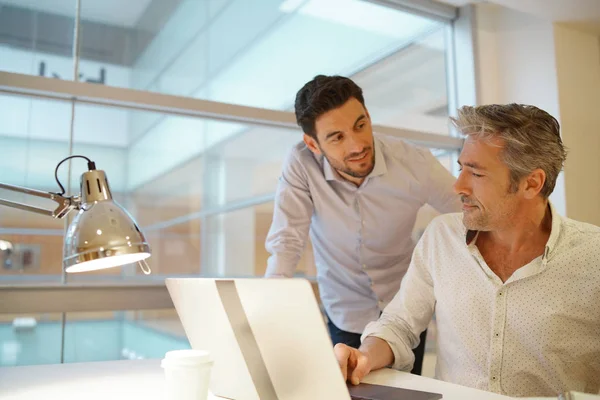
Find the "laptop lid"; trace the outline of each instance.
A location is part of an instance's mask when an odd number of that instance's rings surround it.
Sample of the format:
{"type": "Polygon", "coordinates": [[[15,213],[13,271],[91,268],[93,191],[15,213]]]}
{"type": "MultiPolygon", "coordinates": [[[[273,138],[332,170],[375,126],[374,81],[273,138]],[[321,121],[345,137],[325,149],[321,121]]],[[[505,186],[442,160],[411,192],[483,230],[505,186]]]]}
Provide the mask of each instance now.
{"type": "Polygon", "coordinates": [[[236,279],[168,278],[166,284],[192,348],[210,351],[214,359],[210,388],[215,395],[237,400],[277,400],[336,399],[349,400],[350,396],[334,354],[332,344],[310,283],[301,279],[236,279]]]}

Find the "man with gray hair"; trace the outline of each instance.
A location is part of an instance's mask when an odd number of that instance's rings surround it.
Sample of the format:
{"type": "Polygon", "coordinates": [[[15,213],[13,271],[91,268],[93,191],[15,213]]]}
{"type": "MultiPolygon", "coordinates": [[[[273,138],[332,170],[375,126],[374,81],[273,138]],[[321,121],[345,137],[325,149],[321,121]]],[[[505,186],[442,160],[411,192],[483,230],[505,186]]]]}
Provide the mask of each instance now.
{"type": "Polygon", "coordinates": [[[443,215],[432,221],[415,249],[410,266],[398,293],[385,309],[380,319],[366,326],[359,349],[340,344],[334,349],[344,376],[356,385],[370,371],[388,366],[407,371],[413,362],[411,348],[435,311],[438,329],[436,378],[450,382],[512,396],[554,396],[567,391],[599,393],[600,387],[600,228],[560,216],[548,200],[566,157],[556,118],[533,106],[511,104],[461,108],[453,123],[467,137],[458,161],[462,171],[453,189],[462,197],[463,213],[443,215]]]}

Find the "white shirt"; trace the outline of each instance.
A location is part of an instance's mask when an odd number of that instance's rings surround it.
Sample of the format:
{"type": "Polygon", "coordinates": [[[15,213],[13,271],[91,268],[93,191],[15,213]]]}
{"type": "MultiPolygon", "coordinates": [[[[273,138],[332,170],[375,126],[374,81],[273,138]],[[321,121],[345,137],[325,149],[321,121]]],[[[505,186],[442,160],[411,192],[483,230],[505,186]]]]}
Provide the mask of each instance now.
{"type": "Polygon", "coordinates": [[[600,392],[600,228],[559,216],[551,206],[553,222],[544,254],[518,270],[504,283],[489,268],[474,243],[466,244],[466,230],[462,222],[462,214],[450,214],[437,217],[428,227],[415,250],[411,264],[399,292],[385,310],[379,321],[369,324],[363,335],[380,337],[389,343],[395,357],[394,368],[409,370],[414,358],[411,349],[418,345],[418,335],[428,324],[435,309],[438,332],[436,377],[446,381],[511,396],[554,396],[569,390],[593,393],[600,392]]]}
{"type": "Polygon", "coordinates": [[[451,190],[455,179],[427,149],[420,149],[394,137],[374,135],[375,168],[359,187],[343,179],[322,156],[315,156],[302,142],[293,148],[284,165],[276,193],[273,222],[266,241],[266,249],[272,254],[268,261],[266,276],[292,276],[304,249],[309,231],[314,251],[320,293],[323,304],[329,317],[337,327],[350,332],[361,333],[368,322],[376,320],[384,308],[398,291],[402,279],[408,267],[415,244],[411,236],[417,212],[426,202],[441,212],[454,212],[460,209],[459,197],[451,190]]]}

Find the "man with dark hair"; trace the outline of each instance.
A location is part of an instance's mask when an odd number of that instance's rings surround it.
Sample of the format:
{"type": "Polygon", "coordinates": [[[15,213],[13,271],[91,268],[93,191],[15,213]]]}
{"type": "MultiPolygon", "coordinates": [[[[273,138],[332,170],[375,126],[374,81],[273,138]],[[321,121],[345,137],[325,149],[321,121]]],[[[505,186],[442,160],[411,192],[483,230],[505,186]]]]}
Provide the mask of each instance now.
{"type": "MultiPolygon", "coordinates": [[[[360,336],[369,321],[376,320],[397,291],[409,264],[414,245],[411,235],[418,210],[427,203],[442,213],[460,211],[460,199],[451,189],[455,179],[427,150],[417,148],[397,138],[374,135],[361,88],[346,77],[318,75],[297,92],[295,107],[297,122],[304,132],[304,141],[294,147],[284,164],[276,195],[273,221],[265,246],[270,253],[266,276],[292,277],[305,246],[309,230],[314,250],[320,296],[329,320],[328,327],[333,342],[356,346],[360,345],[360,336]]],[[[420,332],[411,339],[410,345],[415,351],[417,361],[413,372],[420,374],[426,332],[420,332]]]]}

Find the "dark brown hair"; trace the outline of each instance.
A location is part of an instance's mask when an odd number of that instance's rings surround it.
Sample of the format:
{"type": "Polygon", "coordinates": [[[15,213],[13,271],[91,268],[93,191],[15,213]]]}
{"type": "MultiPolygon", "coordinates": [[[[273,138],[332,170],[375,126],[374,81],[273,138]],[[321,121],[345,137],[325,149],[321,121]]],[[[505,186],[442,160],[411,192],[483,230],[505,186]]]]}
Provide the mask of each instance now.
{"type": "Polygon", "coordinates": [[[346,103],[351,97],[356,98],[364,107],[364,100],[361,88],[349,78],[338,76],[332,76],[318,75],[306,84],[298,91],[295,101],[295,111],[296,119],[298,124],[306,134],[317,140],[315,128],[315,122],[318,117],[331,110],[339,107],[346,103]]]}

